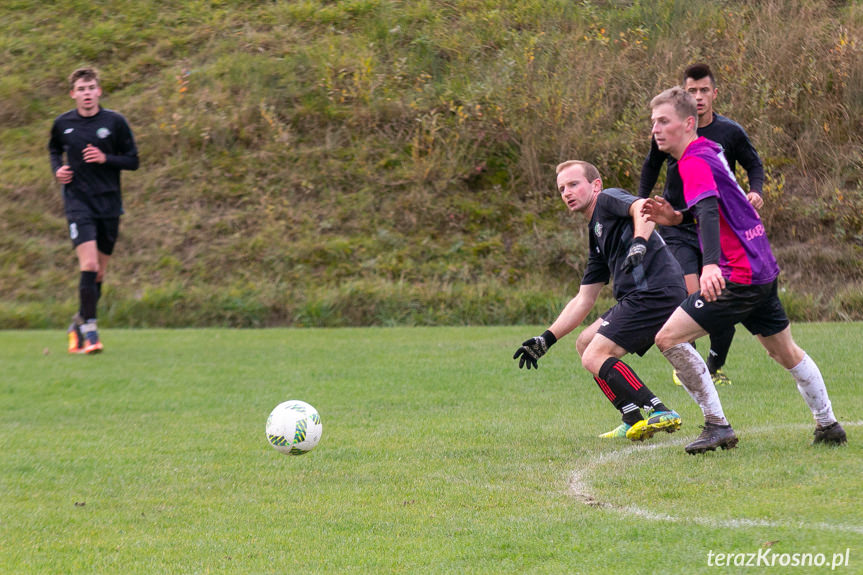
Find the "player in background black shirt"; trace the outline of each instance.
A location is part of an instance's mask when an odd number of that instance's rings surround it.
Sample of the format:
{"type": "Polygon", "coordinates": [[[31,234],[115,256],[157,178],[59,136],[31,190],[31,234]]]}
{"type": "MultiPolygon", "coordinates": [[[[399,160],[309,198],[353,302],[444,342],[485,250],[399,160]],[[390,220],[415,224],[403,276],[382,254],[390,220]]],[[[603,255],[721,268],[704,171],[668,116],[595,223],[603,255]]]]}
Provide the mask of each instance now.
{"type": "MultiPolygon", "coordinates": [[[[720,144],[733,174],[738,162],[747,173],[749,188],[747,198],[757,210],[763,205],[762,193],[764,178],[763,165],[747,134],[739,124],[713,111],[713,104],[718,93],[714,76],[708,65],[699,63],[688,66],[684,72],[683,88],[696,98],[698,121],[697,134],[720,144]]],[[[686,205],[683,199],[683,187],[677,168],[677,161],[667,153],[660,151],[652,137],[650,150],[643,164],[639,185],[638,197],[649,198],[663,165],[668,162],[663,197],[675,210],[686,211],[686,205]]],[[[702,263],[700,245],[694,221],[671,227],[657,227],[683,269],[688,293],[693,293],[699,289],[699,279],[702,263]]],[[[731,384],[730,379],[723,369],[735,331],[732,327],[722,332],[710,334],[710,348],[707,360],[708,368],[716,385],[731,384]]],[[[680,384],[675,372],[674,383],[680,384]]]]}
{"type": "Polygon", "coordinates": [[[57,117],[52,127],[48,148],[52,170],[57,181],[63,185],[64,208],[68,223],[70,236],[78,258],[80,271],[79,294],[80,307],[69,329],[69,352],[90,354],[102,351],[103,347],[97,331],[97,307],[106,268],[118,237],[120,216],[123,212],[120,181],[120,170],[136,170],[139,165],[138,153],[131,130],[123,116],[100,106],[102,92],[97,71],[91,68],[81,68],[70,74],[70,96],[76,101],[76,108],[57,117]]]}
{"type": "Polygon", "coordinates": [[[557,185],[562,199],[570,211],[583,213],[588,218],[589,258],[578,293],[565,307],[553,324],[542,335],[526,340],[515,354],[513,359],[519,359],[519,367],[537,367],[537,360],[557,341],[582,324],[594,306],[603,287],[613,275],[616,304],[579,334],[575,344],[584,368],[588,370],[609,401],[621,412],[623,423],[612,431],[600,435],[607,438],[624,437],[634,441],[646,440],[657,431],[674,432],[681,426],[680,416],[663,404],[621,358],[628,353],[644,354],[653,344],[655,335],[686,295],[681,269],[652,224],[640,215],[640,208],[647,201],[620,189],[602,189],[602,181],[596,168],[587,162],[569,161],[557,166],[557,185]],[[651,410],[645,419],[641,409],[651,410]]]}

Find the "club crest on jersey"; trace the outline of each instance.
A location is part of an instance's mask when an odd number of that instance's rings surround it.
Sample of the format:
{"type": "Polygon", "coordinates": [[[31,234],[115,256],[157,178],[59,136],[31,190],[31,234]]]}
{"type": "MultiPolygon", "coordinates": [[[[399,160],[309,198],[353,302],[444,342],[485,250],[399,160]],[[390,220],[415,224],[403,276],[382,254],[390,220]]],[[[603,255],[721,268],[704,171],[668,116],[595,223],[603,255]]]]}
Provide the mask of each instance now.
{"type": "Polygon", "coordinates": [[[109,129],[105,127],[102,127],[97,130],[97,135],[100,139],[104,139],[110,136],[111,133],[109,129]]]}
{"type": "Polygon", "coordinates": [[[596,237],[601,237],[603,231],[603,227],[601,223],[597,221],[594,228],[594,232],[596,237]]]}

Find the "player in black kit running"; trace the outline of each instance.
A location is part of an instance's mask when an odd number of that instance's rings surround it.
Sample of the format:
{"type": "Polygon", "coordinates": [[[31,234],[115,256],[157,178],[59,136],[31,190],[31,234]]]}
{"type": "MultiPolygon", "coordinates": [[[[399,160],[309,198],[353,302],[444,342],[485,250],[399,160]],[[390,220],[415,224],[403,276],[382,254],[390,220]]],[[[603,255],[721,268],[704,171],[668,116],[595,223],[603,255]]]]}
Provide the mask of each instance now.
{"type": "MultiPolygon", "coordinates": [[[[697,134],[720,144],[733,174],[738,162],[747,173],[749,188],[747,199],[758,210],[763,204],[762,193],[764,174],[762,163],[747,134],[739,124],[713,111],[713,103],[718,93],[714,76],[708,65],[700,63],[689,66],[684,72],[683,88],[695,97],[697,105],[698,121],[697,134]]],[[[682,267],[688,292],[693,293],[699,289],[699,276],[702,265],[701,252],[695,222],[669,227],[661,226],[657,228],[682,267]]],[[[650,151],[643,163],[638,192],[639,197],[648,198],[659,176],[663,163],[668,163],[663,199],[669,202],[674,209],[680,211],[686,210],[681,179],[677,169],[677,161],[668,154],[659,150],[655,141],[652,137],[650,151]]],[[[730,379],[723,370],[735,331],[733,326],[722,332],[710,334],[710,348],[706,362],[715,385],[731,384],[730,379]]],[[[675,383],[680,384],[675,372],[674,377],[675,383]]]]}
{"type": "Polygon", "coordinates": [[[589,371],[608,400],[621,412],[623,421],[617,428],[599,436],[609,438],[623,437],[637,441],[649,438],[657,431],[674,432],[681,426],[681,417],[662,403],[627,364],[619,359],[628,353],[643,355],[653,344],[653,337],[686,295],[681,269],[652,224],[640,215],[640,208],[646,202],[621,189],[602,189],[602,180],[594,165],[580,161],[568,161],[557,166],[557,184],[562,199],[570,211],[583,213],[589,221],[589,258],[578,293],[565,307],[553,324],[542,335],[526,340],[514,355],[521,367],[537,367],[537,360],[557,341],[582,324],[595,304],[602,289],[613,276],[613,295],[618,302],[579,334],[576,345],[583,367],[589,371]],[[640,409],[650,410],[646,419],[640,409]]]}
{"type": "Polygon", "coordinates": [[[57,181],[63,185],[64,207],[71,239],[78,258],[80,271],[79,294],[80,307],[69,329],[69,352],[90,354],[102,351],[103,347],[97,331],[97,306],[107,265],[118,237],[120,216],[123,212],[120,181],[120,170],[136,170],[139,165],[138,153],[131,130],[123,115],[99,106],[102,92],[97,71],[91,68],[80,68],[69,76],[70,96],[76,101],[76,108],[57,117],[52,127],[48,148],[52,170],[57,181]]]}

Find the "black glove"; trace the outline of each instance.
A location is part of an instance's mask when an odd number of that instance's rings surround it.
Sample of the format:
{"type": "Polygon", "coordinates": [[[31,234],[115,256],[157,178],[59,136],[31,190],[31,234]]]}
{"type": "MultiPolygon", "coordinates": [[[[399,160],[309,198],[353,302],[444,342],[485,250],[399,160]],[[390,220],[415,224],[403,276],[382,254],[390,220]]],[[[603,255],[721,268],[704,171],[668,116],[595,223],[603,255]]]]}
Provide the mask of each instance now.
{"type": "Polygon", "coordinates": [[[531,338],[522,343],[521,347],[514,354],[513,359],[519,359],[519,368],[523,368],[526,363],[528,371],[531,367],[538,369],[537,360],[544,355],[547,351],[557,340],[556,336],[547,329],[541,336],[531,338]]]}
{"type": "Polygon", "coordinates": [[[647,251],[647,241],[640,237],[635,237],[632,242],[630,249],[624,261],[623,270],[628,273],[632,271],[632,269],[642,264],[645,255],[647,251]]]}

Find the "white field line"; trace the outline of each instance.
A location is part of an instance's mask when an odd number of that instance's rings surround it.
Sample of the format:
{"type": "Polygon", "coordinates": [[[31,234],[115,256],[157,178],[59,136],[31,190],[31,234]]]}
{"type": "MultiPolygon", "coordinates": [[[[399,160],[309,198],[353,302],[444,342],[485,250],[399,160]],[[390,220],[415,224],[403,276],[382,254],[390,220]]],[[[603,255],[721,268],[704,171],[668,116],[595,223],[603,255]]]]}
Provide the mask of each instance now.
{"type": "MultiPolygon", "coordinates": [[[[620,506],[598,500],[592,493],[590,487],[590,477],[593,471],[604,464],[621,460],[636,452],[647,452],[657,449],[686,445],[690,439],[677,439],[667,442],[645,445],[634,444],[618,450],[602,453],[592,458],[580,469],[571,474],[568,489],[569,494],[581,503],[594,507],[636,516],[653,521],[662,521],[676,523],[690,523],[715,528],[719,527],[732,529],[758,527],[791,527],[829,531],[849,532],[863,534],[863,526],[827,523],[813,523],[748,519],[719,519],[707,516],[698,516],[688,515],[684,518],[668,514],[654,512],[634,505],[620,506]]],[[[802,428],[811,429],[812,425],[793,424],[795,425],[766,426],[747,430],[746,434],[755,434],[790,428],[802,428]]],[[[842,422],[843,427],[863,426],[863,420],[853,422],[842,422]]]]}

